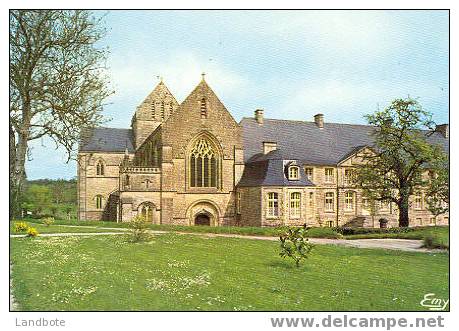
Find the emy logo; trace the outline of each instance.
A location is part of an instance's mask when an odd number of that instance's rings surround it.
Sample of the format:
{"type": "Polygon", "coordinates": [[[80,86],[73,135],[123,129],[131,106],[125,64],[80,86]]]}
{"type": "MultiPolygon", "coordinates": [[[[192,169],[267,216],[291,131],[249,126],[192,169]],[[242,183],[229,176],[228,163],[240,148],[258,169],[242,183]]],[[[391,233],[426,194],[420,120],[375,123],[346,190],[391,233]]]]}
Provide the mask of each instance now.
{"type": "Polygon", "coordinates": [[[427,293],[429,294],[425,294],[423,300],[420,301],[421,306],[428,308],[429,310],[436,311],[445,311],[449,303],[449,299],[447,300],[439,298],[436,297],[434,293],[427,293]]]}

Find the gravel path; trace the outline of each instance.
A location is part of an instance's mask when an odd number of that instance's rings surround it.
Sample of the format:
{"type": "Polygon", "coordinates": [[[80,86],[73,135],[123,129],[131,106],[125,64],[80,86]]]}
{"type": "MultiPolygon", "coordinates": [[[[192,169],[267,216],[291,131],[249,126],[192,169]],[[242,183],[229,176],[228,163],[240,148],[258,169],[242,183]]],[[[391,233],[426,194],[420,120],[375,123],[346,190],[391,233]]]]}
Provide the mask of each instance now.
{"type": "MultiPolygon", "coordinates": [[[[310,238],[310,242],[321,245],[323,244],[344,246],[348,247],[365,248],[373,248],[408,251],[415,252],[444,252],[444,250],[430,250],[422,247],[422,240],[396,239],[387,238],[383,239],[359,239],[353,240],[337,239],[315,238],[310,238]]],[[[106,231],[107,232],[89,233],[57,233],[39,234],[43,237],[56,237],[79,236],[117,235],[125,234],[126,233],[121,231],[127,231],[129,229],[104,227],[80,226],[72,226],[64,225],[69,227],[86,228],[94,228],[106,231]],[[120,232],[109,232],[115,230],[120,232]]],[[[185,235],[194,235],[206,237],[219,237],[238,238],[258,240],[278,241],[277,237],[258,236],[231,234],[199,233],[167,231],[149,230],[150,233],[155,234],[175,233],[185,235]]],[[[10,235],[10,237],[24,237],[27,235],[10,235]]]]}

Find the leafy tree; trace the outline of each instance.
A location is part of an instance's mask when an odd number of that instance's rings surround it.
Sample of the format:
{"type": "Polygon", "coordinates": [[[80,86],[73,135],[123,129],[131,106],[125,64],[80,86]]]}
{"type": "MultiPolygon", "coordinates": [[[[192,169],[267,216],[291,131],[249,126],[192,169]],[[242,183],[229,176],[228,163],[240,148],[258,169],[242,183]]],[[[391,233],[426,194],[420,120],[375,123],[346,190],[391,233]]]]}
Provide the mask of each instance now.
{"type": "Polygon", "coordinates": [[[280,242],[281,252],[278,254],[282,257],[288,257],[292,258],[295,262],[296,267],[299,267],[301,261],[307,258],[311,251],[314,246],[308,241],[306,223],[301,227],[285,227],[285,230],[280,235],[280,242]]]}
{"type": "Polygon", "coordinates": [[[444,173],[445,169],[442,165],[447,164],[447,156],[441,146],[430,143],[426,138],[433,133],[435,125],[431,119],[431,114],[423,110],[420,104],[414,99],[395,99],[386,109],[365,116],[369,124],[375,126],[374,136],[375,142],[371,152],[362,153],[362,165],[357,168],[356,179],[363,189],[364,195],[375,201],[392,202],[397,205],[399,212],[399,227],[409,227],[409,197],[423,186],[428,192],[433,189],[433,183],[444,188],[444,176],[438,176],[436,181],[428,181],[423,178],[428,168],[435,173],[444,173]]]}
{"type": "Polygon", "coordinates": [[[28,207],[32,209],[35,214],[41,214],[43,210],[49,208],[52,203],[52,193],[49,187],[41,185],[33,184],[28,187],[25,193],[25,197],[28,207]]]}
{"type": "Polygon", "coordinates": [[[440,160],[436,160],[434,168],[436,169],[436,172],[433,171],[429,172],[429,185],[426,191],[426,195],[427,209],[434,215],[435,219],[440,215],[445,213],[449,211],[449,169],[448,164],[446,159],[442,159],[440,160]]]}
{"type": "Polygon", "coordinates": [[[101,113],[104,101],[112,92],[106,87],[108,82],[105,65],[107,49],[99,47],[98,43],[106,32],[100,19],[93,16],[89,11],[77,10],[11,10],[9,15],[10,29],[10,123],[9,131],[10,156],[10,198],[12,212],[17,212],[26,177],[25,163],[30,154],[28,147],[29,141],[46,136],[51,138],[57,145],[64,147],[70,160],[80,137],[82,128],[96,126],[103,122],[101,113]]]}

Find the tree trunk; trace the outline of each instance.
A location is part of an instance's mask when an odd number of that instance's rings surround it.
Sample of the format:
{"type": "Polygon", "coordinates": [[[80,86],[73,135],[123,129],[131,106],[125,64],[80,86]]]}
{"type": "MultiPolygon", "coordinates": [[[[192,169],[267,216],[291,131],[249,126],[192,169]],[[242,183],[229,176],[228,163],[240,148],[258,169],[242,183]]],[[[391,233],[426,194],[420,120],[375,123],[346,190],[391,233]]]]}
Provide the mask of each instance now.
{"type": "Polygon", "coordinates": [[[409,225],[409,202],[408,197],[401,197],[398,204],[399,214],[399,227],[408,227],[409,225]]]}
{"type": "Polygon", "coordinates": [[[26,177],[25,169],[25,165],[27,153],[28,137],[28,128],[18,133],[17,143],[15,147],[14,156],[14,169],[12,175],[12,180],[13,198],[12,202],[15,215],[13,216],[17,216],[20,211],[21,199],[21,195],[22,195],[26,177]]]}
{"type": "Polygon", "coordinates": [[[16,143],[15,134],[12,126],[10,123],[9,130],[9,151],[10,155],[9,174],[10,196],[10,202],[9,215],[10,219],[11,219],[18,215],[19,210],[17,204],[18,201],[15,182],[16,153],[16,143]]]}

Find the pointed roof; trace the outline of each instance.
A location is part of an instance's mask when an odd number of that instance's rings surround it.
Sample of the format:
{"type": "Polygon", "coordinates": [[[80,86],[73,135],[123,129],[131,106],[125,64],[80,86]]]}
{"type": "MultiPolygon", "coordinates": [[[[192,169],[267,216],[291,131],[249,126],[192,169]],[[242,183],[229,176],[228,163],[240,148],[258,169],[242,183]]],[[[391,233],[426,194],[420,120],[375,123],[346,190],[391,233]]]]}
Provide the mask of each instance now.
{"type": "Polygon", "coordinates": [[[141,105],[145,103],[147,103],[152,100],[159,99],[163,99],[167,96],[169,96],[176,102],[177,102],[174,96],[170,91],[163,81],[162,77],[159,82],[156,86],[147,96],[142,102],[141,105]]]}

